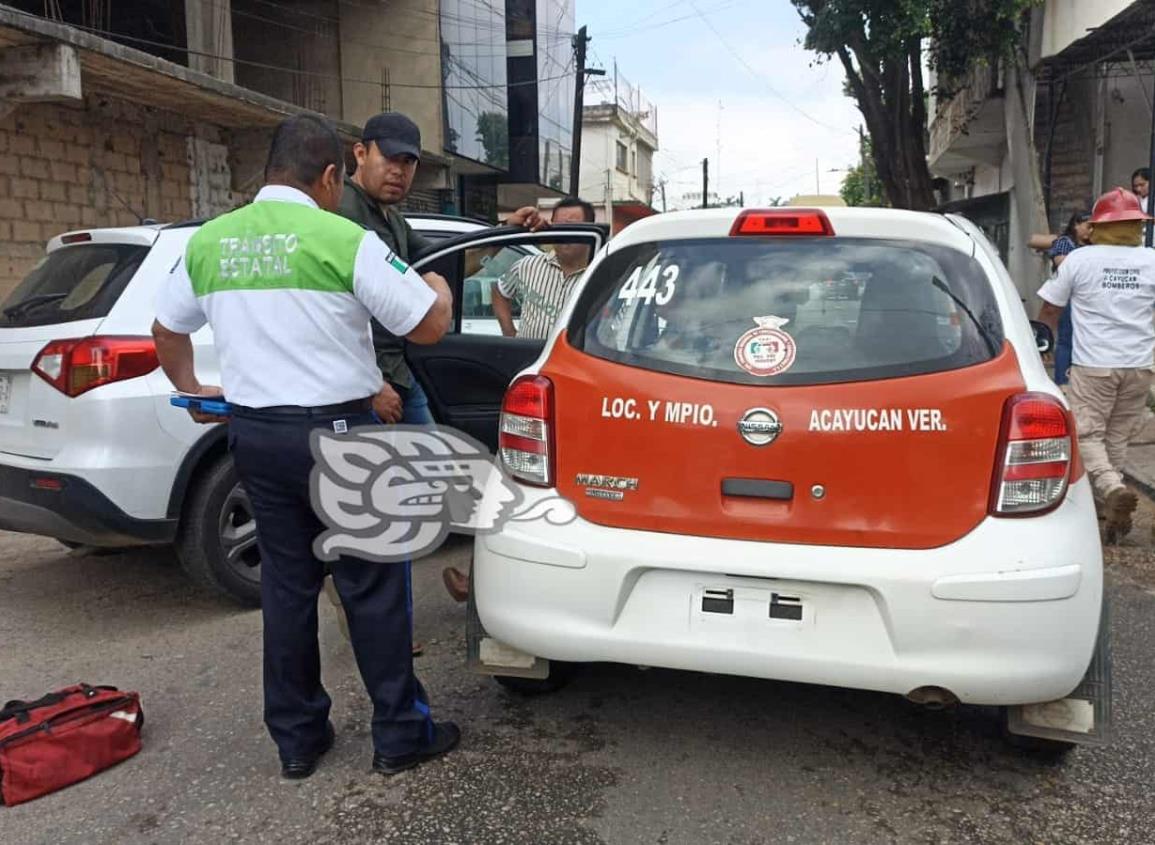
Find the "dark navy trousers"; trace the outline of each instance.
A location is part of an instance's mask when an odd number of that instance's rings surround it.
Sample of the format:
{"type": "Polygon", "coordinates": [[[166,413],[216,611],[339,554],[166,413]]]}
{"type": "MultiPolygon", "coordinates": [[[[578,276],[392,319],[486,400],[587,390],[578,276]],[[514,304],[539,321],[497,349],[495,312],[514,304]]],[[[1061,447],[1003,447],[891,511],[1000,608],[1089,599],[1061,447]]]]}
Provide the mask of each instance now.
{"type": "Polygon", "coordinates": [[[353,653],[373,707],[372,731],[374,751],[389,756],[406,754],[427,746],[433,735],[426,695],[412,668],[412,605],[410,563],[374,563],[347,557],[326,564],[315,557],[311,547],[325,527],[311,507],[309,479],[314,462],[309,445],[309,431],[318,426],[333,432],[333,422],[344,419],[349,429],[376,422],[372,414],[320,417],[273,416],[236,408],[229,424],[229,444],[242,485],[251,501],[261,558],[261,586],[263,625],[263,671],[265,723],[283,759],[312,756],[323,741],[332,701],[321,683],[318,635],[318,599],[326,573],[330,571],[347,615],[353,653]]]}

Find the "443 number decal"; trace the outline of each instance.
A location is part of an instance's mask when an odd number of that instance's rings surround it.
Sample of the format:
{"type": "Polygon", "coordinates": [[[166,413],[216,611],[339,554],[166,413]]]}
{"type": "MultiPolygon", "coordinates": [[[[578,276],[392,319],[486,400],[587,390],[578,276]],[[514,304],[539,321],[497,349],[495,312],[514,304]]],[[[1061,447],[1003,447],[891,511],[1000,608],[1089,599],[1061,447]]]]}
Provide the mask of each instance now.
{"type": "Polygon", "coordinates": [[[641,267],[636,268],[618,294],[618,298],[627,302],[639,300],[660,305],[668,305],[676,291],[676,285],[680,272],[679,266],[674,264],[664,267],[656,265],[647,270],[641,267]]]}

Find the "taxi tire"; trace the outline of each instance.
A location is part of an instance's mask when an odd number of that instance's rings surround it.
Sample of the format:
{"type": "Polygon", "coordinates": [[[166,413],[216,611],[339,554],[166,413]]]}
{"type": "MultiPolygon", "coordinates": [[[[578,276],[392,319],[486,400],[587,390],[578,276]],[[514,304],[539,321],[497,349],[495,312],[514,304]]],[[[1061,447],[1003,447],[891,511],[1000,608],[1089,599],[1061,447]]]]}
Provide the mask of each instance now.
{"type": "Polygon", "coordinates": [[[541,679],[496,675],[492,676],[496,682],[508,691],[518,695],[528,697],[549,694],[558,691],[568,684],[576,672],[577,664],[551,661],[548,677],[541,679]]]}
{"type": "Polygon", "coordinates": [[[223,512],[239,488],[239,480],[230,455],[226,455],[219,458],[201,473],[187,501],[182,516],[175,545],[178,558],[186,574],[198,585],[225,596],[245,607],[259,607],[261,603],[259,575],[256,580],[244,578],[235,571],[228,561],[221,526],[226,516],[223,512]]]}

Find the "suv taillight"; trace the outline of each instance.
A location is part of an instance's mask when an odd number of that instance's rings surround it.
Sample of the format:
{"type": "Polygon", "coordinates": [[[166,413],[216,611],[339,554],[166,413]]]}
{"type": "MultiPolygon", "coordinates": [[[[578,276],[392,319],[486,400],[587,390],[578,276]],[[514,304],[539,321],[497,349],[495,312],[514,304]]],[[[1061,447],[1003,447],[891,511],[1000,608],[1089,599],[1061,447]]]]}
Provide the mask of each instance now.
{"type": "Polygon", "coordinates": [[[154,341],[148,337],[95,337],[50,341],[37,356],[32,365],[32,371],[59,391],[70,397],[75,397],[101,385],[145,375],[159,367],[154,341]]]}
{"type": "Polygon", "coordinates": [[[511,476],[521,482],[535,486],[548,487],[554,485],[554,463],[553,432],[554,424],[553,386],[549,379],[542,376],[525,376],[513,382],[504,396],[499,433],[499,445],[502,462],[511,476]]]}
{"type": "Polygon", "coordinates": [[[1053,510],[1062,502],[1073,474],[1076,442],[1074,425],[1068,412],[1055,398],[1046,394],[1028,393],[1011,397],[1006,403],[1000,438],[990,510],[996,516],[1038,515],[1053,510]]]}

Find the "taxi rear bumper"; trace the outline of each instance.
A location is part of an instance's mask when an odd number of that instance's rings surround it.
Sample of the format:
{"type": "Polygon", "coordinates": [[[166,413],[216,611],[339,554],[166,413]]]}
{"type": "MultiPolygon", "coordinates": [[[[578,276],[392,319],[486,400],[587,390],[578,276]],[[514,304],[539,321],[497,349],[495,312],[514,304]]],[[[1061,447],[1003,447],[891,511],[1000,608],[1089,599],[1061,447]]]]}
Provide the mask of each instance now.
{"type": "Polygon", "coordinates": [[[923,688],[940,688],[967,703],[998,705],[1036,703],[1062,698],[1080,683],[1094,651],[1102,600],[1102,556],[1089,484],[1084,479],[1072,487],[1064,504],[1053,513],[1032,519],[988,519],[966,537],[938,549],[917,551],[771,544],[609,528],[577,519],[561,527],[544,522],[516,523],[475,539],[474,588],[478,617],[489,637],[527,654],[558,661],[626,663],[908,694],[923,688]]]}

